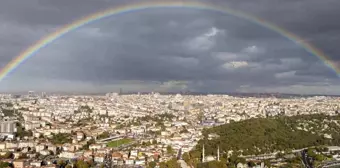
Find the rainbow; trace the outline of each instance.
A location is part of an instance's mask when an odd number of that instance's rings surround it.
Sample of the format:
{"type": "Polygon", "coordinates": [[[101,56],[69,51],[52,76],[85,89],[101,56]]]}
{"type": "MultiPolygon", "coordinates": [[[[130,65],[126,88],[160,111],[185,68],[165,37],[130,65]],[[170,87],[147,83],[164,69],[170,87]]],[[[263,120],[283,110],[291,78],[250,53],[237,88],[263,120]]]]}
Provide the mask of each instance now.
{"type": "Polygon", "coordinates": [[[125,13],[144,9],[157,8],[191,8],[198,9],[211,10],[228,14],[244,19],[254,23],[278,33],[285,37],[294,42],[298,45],[302,47],[311,54],[316,56],[328,66],[332,70],[337,74],[339,74],[340,70],[335,64],[330,61],[326,55],[311,44],[308,43],[301,38],[296,35],[289,32],[273,24],[271,24],[261,19],[247,14],[242,12],[236,11],[227,7],[215,6],[215,5],[199,2],[174,2],[171,0],[163,2],[150,2],[138,3],[130,4],[112,8],[95,13],[80,19],[74,22],[63,27],[41,39],[33,45],[28,48],[22,52],[7,64],[0,72],[0,82],[13,71],[21,64],[26,60],[33,56],[41,49],[47,46],[56,40],[62,37],[68,33],[90,23],[113,15],[125,13]]]}

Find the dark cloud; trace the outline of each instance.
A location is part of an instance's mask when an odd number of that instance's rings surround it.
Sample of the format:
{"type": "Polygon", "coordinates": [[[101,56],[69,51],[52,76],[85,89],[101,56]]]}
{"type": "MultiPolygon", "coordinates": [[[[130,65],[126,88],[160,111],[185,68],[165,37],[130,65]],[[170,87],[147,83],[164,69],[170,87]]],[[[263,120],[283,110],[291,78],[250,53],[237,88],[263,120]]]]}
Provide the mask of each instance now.
{"type": "MultiPolygon", "coordinates": [[[[71,32],[42,49],[1,83],[1,91],[35,89],[58,90],[80,90],[103,91],[123,87],[148,90],[155,88],[160,90],[183,89],[198,91],[271,91],[277,89],[283,91],[291,90],[298,91],[305,85],[304,91],[330,93],[323,88],[328,86],[340,94],[340,88],[336,90],[339,84],[337,75],[320,61],[317,57],[292,41],[274,31],[244,19],[214,11],[180,8],[159,8],[136,11],[113,16],[91,23],[71,32]],[[27,81],[25,87],[21,86],[22,81],[27,81]],[[181,83],[173,81],[187,81],[181,83]]],[[[122,4],[120,1],[110,0],[39,1],[35,0],[19,4],[19,0],[5,0],[0,3],[0,20],[4,23],[0,29],[0,66],[4,66],[12,58],[34,42],[57,28],[69,23],[76,19],[97,11],[122,4]]],[[[285,1],[271,0],[241,1],[231,0],[227,2],[216,0],[208,2],[220,5],[227,5],[232,8],[243,11],[267,20],[300,36],[307,42],[324,51],[332,60],[337,61],[340,52],[336,46],[340,41],[339,24],[336,19],[339,13],[335,6],[340,4],[337,0],[328,0],[328,6],[320,1],[314,0],[285,1]]]]}

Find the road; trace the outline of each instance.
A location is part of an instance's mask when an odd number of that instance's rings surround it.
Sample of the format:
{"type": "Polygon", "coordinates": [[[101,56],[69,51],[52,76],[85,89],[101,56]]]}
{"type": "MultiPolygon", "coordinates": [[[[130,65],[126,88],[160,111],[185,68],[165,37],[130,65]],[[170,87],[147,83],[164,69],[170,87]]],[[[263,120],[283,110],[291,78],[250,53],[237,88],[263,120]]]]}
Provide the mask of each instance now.
{"type": "Polygon", "coordinates": [[[322,163],[319,167],[322,168],[320,167],[325,168],[330,168],[334,167],[332,168],[339,167],[340,167],[340,161],[330,161],[322,163]]]}

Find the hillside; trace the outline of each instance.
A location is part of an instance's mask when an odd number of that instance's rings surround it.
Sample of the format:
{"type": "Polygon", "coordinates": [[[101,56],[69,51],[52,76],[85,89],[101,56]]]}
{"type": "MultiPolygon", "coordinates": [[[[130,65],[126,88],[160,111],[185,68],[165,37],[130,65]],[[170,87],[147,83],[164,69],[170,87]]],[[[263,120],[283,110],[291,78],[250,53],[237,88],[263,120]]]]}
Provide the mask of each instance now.
{"type": "Polygon", "coordinates": [[[327,145],[340,145],[340,116],[309,115],[303,116],[284,117],[270,118],[263,118],[244,120],[244,121],[227,124],[204,130],[203,133],[205,137],[204,139],[200,141],[196,148],[196,151],[201,151],[202,145],[204,142],[206,151],[206,155],[212,154],[215,155],[216,153],[217,146],[220,146],[221,151],[230,151],[228,150],[238,151],[244,155],[268,153],[279,151],[284,151],[312,146],[327,145]],[[211,135],[215,135],[213,139],[211,135]]]}

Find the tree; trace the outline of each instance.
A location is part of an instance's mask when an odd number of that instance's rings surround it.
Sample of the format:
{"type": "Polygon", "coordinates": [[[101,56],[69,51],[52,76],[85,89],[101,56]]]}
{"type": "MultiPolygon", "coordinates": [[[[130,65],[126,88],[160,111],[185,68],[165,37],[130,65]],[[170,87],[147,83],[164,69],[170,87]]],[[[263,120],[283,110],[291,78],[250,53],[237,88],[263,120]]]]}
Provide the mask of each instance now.
{"type": "Polygon", "coordinates": [[[0,161],[0,168],[5,168],[10,167],[11,164],[7,162],[0,161]]]}
{"type": "Polygon", "coordinates": [[[26,131],[23,126],[22,126],[20,122],[18,122],[16,123],[17,129],[16,136],[20,137],[21,138],[25,137],[26,136],[31,137],[29,136],[33,136],[33,132],[30,130],[26,131]]]}
{"type": "Polygon", "coordinates": [[[167,153],[169,154],[173,154],[174,151],[173,150],[171,146],[169,144],[167,147],[167,153]]]}
{"type": "Polygon", "coordinates": [[[167,166],[165,162],[161,162],[159,165],[160,168],[167,168],[167,166]]]}
{"type": "MultiPolygon", "coordinates": [[[[228,142],[219,144],[221,151],[243,151],[245,155],[253,155],[267,153],[271,153],[275,151],[280,151],[291,152],[291,149],[298,149],[312,146],[340,144],[340,137],[335,130],[340,130],[340,127],[335,124],[329,124],[329,129],[325,130],[322,130],[320,125],[324,119],[340,121],[340,116],[308,115],[303,116],[296,116],[290,117],[282,116],[267,118],[255,118],[209,128],[203,130],[204,139],[200,141],[195,150],[200,151],[203,143],[205,145],[206,153],[210,154],[211,153],[215,154],[217,149],[217,144],[221,142],[228,142]],[[325,140],[322,133],[331,134],[333,138],[330,140],[325,140]],[[301,124],[306,125],[308,120],[308,126],[303,126],[303,128],[310,129],[315,129],[311,131],[304,131],[296,128],[302,128],[301,124]],[[208,140],[208,134],[215,134],[219,135],[218,137],[210,140],[208,140]],[[314,134],[311,132],[320,132],[320,134],[314,134]]],[[[282,157],[279,153],[278,157],[282,157]]]]}
{"type": "Polygon", "coordinates": [[[323,161],[324,160],[324,156],[319,154],[318,153],[315,157],[314,156],[315,160],[319,161],[323,161]]]}
{"type": "Polygon", "coordinates": [[[271,162],[268,160],[264,160],[264,165],[268,167],[269,168],[271,167],[271,162]]]}
{"type": "Polygon", "coordinates": [[[253,167],[257,165],[252,161],[249,161],[248,164],[249,167],[253,167]]]}
{"type": "Polygon", "coordinates": [[[200,158],[201,156],[201,152],[197,150],[193,151],[191,151],[189,152],[189,156],[192,158],[200,158]]]}
{"type": "Polygon", "coordinates": [[[172,159],[166,162],[167,168],[180,168],[180,165],[175,158],[172,159]]]}
{"type": "Polygon", "coordinates": [[[92,160],[88,160],[86,163],[91,167],[95,165],[95,164],[92,160]]]}
{"type": "Polygon", "coordinates": [[[307,155],[311,157],[315,157],[316,155],[314,151],[314,149],[310,148],[308,148],[307,151],[307,155]]]}
{"type": "Polygon", "coordinates": [[[72,138],[72,135],[67,133],[60,133],[56,134],[53,134],[52,138],[49,140],[54,144],[60,144],[71,143],[72,141],[71,136],[72,138]]]}
{"type": "Polygon", "coordinates": [[[58,166],[63,167],[67,164],[66,163],[64,160],[58,160],[57,163],[58,166]]]}
{"type": "Polygon", "coordinates": [[[5,153],[5,154],[0,157],[2,159],[9,159],[13,158],[13,153],[8,151],[8,152],[5,153]]]}
{"type": "Polygon", "coordinates": [[[276,158],[283,158],[284,157],[283,153],[279,152],[276,154],[276,158]]]}
{"type": "Polygon", "coordinates": [[[237,163],[241,163],[244,164],[246,163],[246,159],[245,158],[241,158],[239,156],[236,160],[237,163]]]}
{"type": "Polygon", "coordinates": [[[101,139],[109,138],[110,137],[109,132],[106,131],[101,134],[97,136],[99,137],[96,138],[101,139]]]}
{"type": "Polygon", "coordinates": [[[156,167],[156,162],[152,161],[150,162],[149,162],[148,166],[149,168],[153,168],[156,167]]]}
{"type": "Polygon", "coordinates": [[[78,160],[75,165],[76,167],[77,168],[89,168],[90,166],[88,163],[82,160],[78,160]]]}
{"type": "Polygon", "coordinates": [[[182,157],[185,162],[188,163],[190,159],[190,157],[188,153],[186,152],[184,153],[183,153],[182,157]]]}
{"type": "Polygon", "coordinates": [[[95,140],[94,139],[90,139],[90,140],[86,142],[86,144],[80,149],[83,150],[89,150],[89,147],[90,145],[95,143],[95,140]]]}

